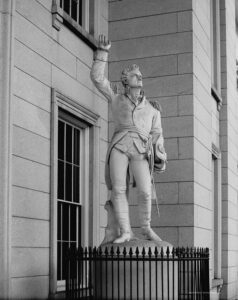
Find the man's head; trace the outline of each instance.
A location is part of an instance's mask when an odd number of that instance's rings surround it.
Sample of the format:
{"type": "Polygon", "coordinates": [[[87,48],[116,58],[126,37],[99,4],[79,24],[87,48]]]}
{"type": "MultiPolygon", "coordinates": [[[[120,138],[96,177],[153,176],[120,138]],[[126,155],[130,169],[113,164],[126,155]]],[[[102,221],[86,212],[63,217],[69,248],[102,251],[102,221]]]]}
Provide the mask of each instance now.
{"type": "Polygon", "coordinates": [[[135,64],[132,65],[126,68],[122,71],[121,77],[121,81],[124,87],[137,88],[142,88],[143,85],[142,80],[142,75],[140,71],[138,66],[135,64]]]}

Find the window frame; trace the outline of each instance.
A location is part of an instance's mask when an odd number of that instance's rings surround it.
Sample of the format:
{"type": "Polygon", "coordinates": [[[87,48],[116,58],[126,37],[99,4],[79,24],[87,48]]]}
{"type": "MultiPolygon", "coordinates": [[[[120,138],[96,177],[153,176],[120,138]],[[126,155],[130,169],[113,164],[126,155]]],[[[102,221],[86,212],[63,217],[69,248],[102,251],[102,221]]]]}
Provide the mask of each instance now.
{"type": "Polygon", "coordinates": [[[221,154],[220,149],[216,147],[216,145],[212,143],[212,180],[213,186],[212,186],[213,220],[213,239],[212,237],[213,245],[212,255],[213,263],[213,269],[212,280],[221,279],[221,258],[222,248],[221,244],[222,230],[222,195],[221,186],[222,182],[221,177],[221,154]]]}
{"type": "Polygon", "coordinates": [[[58,121],[60,118],[60,109],[66,112],[68,116],[72,115],[85,125],[85,142],[84,153],[88,162],[89,168],[84,168],[85,175],[88,179],[84,185],[84,196],[88,203],[85,214],[88,214],[88,221],[92,220],[90,227],[86,228],[89,232],[84,233],[84,238],[85,246],[98,244],[98,239],[100,231],[99,222],[99,201],[98,196],[100,188],[100,172],[99,168],[100,164],[99,149],[100,134],[99,119],[99,115],[80,104],[79,101],[72,99],[64,95],[56,89],[52,89],[52,107],[51,130],[51,192],[50,215],[51,219],[50,226],[50,295],[54,295],[61,290],[57,290],[57,205],[58,201],[57,197],[58,177],[58,121]]]}
{"type": "Polygon", "coordinates": [[[211,52],[210,50],[211,56],[211,94],[216,101],[217,103],[217,108],[219,111],[222,105],[221,88],[221,57],[220,32],[220,5],[219,1],[215,0],[210,0],[210,27],[211,25],[210,32],[210,42],[211,52]]]}
{"type": "Polygon", "coordinates": [[[95,38],[98,34],[99,15],[100,7],[100,1],[93,1],[93,10],[91,13],[89,10],[89,0],[83,0],[84,4],[83,6],[85,15],[82,18],[83,25],[81,26],[68,14],[60,7],[60,0],[52,0],[52,25],[55,29],[59,31],[63,23],[66,26],[80,38],[89,46],[94,50],[98,49],[97,48],[97,42],[95,38]],[[91,20],[91,23],[89,18],[93,18],[93,24],[91,20]]]}

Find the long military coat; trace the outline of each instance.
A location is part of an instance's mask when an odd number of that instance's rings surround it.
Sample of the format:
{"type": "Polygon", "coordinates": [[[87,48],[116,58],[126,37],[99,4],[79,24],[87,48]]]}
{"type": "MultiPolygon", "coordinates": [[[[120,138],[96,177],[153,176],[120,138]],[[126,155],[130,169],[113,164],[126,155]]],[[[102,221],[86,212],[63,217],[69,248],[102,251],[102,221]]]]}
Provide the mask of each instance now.
{"type": "MultiPolygon", "coordinates": [[[[160,151],[164,153],[164,146],[163,148],[164,141],[162,131],[160,111],[154,108],[147,100],[144,95],[137,107],[130,99],[129,95],[115,93],[111,87],[110,83],[104,74],[108,55],[106,51],[101,50],[97,50],[91,71],[91,78],[97,88],[111,103],[112,113],[115,126],[115,131],[110,145],[108,149],[106,162],[105,177],[106,183],[109,190],[112,189],[109,171],[109,160],[111,151],[114,145],[118,143],[128,132],[133,127],[138,131],[141,138],[145,140],[145,148],[146,146],[146,142],[150,138],[153,144],[157,143],[160,151]]],[[[142,154],[145,149],[141,149],[142,154]]]]}

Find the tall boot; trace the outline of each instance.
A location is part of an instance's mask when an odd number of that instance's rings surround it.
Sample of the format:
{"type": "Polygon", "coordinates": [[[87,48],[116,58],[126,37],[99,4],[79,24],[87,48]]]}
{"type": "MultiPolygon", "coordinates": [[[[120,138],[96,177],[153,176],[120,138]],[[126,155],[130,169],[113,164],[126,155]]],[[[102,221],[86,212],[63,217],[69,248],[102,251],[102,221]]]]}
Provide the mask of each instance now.
{"type": "Polygon", "coordinates": [[[157,242],[162,241],[160,237],[152,230],[151,225],[151,196],[152,195],[141,192],[139,196],[139,216],[141,227],[141,232],[145,239],[150,240],[157,242]]]}
{"type": "Polygon", "coordinates": [[[119,197],[122,199],[117,199],[113,201],[113,205],[115,213],[115,215],[120,227],[120,236],[113,241],[113,243],[123,243],[130,240],[132,238],[132,234],[129,217],[129,209],[127,200],[123,197],[119,197]]]}

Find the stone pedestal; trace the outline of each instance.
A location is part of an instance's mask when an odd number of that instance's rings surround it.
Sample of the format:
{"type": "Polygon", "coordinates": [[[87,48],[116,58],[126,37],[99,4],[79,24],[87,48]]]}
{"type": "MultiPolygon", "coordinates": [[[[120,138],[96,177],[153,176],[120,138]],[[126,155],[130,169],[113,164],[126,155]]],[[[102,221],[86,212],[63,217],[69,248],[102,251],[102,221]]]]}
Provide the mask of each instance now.
{"type": "Polygon", "coordinates": [[[166,251],[169,246],[170,253],[169,257],[172,258],[172,245],[164,241],[157,243],[150,241],[137,239],[121,244],[107,244],[102,246],[102,259],[95,264],[96,285],[94,281],[94,293],[97,299],[174,299],[178,299],[178,265],[176,261],[166,261],[167,256],[166,251]],[[161,262],[161,251],[162,247],[164,260],[161,262]],[[112,260],[111,250],[113,246],[114,255],[112,260]],[[156,260],[155,252],[156,246],[158,251],[157,258],[156,260]],[[106,246],[108,250],[108,255],[105,255],[106,246]],[[151,249],[151,255],[148,254],[149,248],[151,249]],[[145,253],[143,257],[143,247],[145,249],[145,253]],[[119,249],[120,254],[117,253],[119,249]]]}

